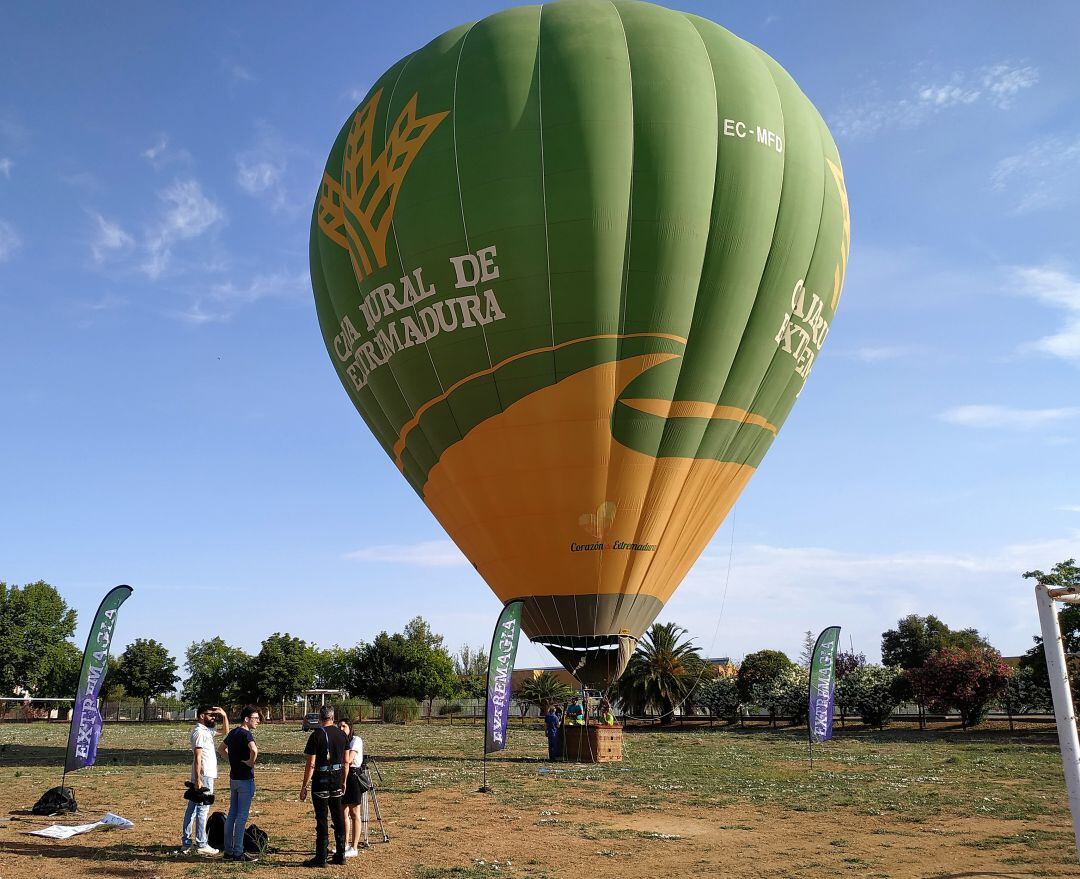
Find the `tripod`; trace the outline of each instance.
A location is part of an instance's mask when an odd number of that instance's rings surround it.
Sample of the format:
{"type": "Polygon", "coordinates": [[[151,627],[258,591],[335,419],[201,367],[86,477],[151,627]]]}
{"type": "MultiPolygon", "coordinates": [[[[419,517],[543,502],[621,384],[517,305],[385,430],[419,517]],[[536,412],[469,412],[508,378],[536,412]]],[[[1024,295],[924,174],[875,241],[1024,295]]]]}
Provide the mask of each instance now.
{"type": "MultiPolygon", "coordinates": [[[[367,770],[369,763],[379,777],[379,783],[383,782],[381,772],[374,758],[365,755],[361,767],[361,771],[366,773],[370,787],[369,791],[374,807],[376,818],[385,843],[389,842],[390,838],[383,822],[374,779],[367,770]]],[[[367,835],[368,817],[366,805],[362,808],[362,817],[365,835],[365,846],[367,843],[367,835]]]]}

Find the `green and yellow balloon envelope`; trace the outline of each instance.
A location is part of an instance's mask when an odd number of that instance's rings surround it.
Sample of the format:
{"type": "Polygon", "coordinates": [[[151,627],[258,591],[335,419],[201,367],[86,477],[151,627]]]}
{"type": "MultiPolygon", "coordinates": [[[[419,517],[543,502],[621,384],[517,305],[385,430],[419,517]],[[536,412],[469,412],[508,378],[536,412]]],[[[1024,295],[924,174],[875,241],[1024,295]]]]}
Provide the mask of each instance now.
{"type": "Polygon", "coordinates": [[[635,0],[564,0],[549,5],[516,7],[444,34],[387,70],[346,123],[332,148],[315,205],[311,236],[311,275],[323,338],[345,389],[385,451],[501,600],[524,599],[523,628],[586,683],[603,686],[619,675],[638,637],[652,622],[726,516],[781,427],[815,362],[838,304],[848,257],[851,219],[838,153],[823,120],[784,70],[763,52],[708,20],[635,0]]]}

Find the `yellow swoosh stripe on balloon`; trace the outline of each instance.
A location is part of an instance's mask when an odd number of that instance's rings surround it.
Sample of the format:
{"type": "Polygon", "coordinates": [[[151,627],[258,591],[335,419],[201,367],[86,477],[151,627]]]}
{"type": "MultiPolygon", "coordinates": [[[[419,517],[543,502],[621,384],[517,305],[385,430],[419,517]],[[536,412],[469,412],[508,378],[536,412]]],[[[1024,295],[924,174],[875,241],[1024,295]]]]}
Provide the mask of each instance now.
{"type": "Polygon", "coordinates": [[[686,337],[665,333],[630,333],[628,334],[601,334],[583,337],[548,346],[531,349],[508,357],[488,368],[474,373],[457,381],[442,393],[421,405],[410,420],[403,425],[394,448],[395,462],[399,470],[403,470],[402,458],[409,433],[418,425],[421,418],[431,407],[445,400],[454,392],[469,382],[494,373],[499,369],[515,361],[541,353],[550,352],[582,342],[639,338],[660,338],[686,345],[686,337]]]}
{"type": "Polygon", "coordinates": [[[636,410],[663,418],[702,418],[735,421],[760,427],[769,431],[775,435],[779,429],[763,417],[740,408],[699,401],[669,401],[661,399],[625,399],[620,402],[636,410]]]}

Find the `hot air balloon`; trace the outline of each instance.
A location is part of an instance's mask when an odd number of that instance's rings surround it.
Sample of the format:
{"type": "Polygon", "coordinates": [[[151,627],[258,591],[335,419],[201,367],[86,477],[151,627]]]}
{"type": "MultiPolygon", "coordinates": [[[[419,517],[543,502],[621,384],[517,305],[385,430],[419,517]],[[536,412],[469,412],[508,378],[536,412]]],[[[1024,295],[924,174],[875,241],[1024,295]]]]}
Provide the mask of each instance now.
{"type": "Polygon", "coordinates": [[[346,121],[331,150],[315,203],[310,242],[311,275],[320,326],[333,364],[350,398],[395,465],[501,600],[523,599],[522,628],[587,685],[605,688],[621,673],[636,644],[712,537],[765,455],[811,372],[837,308],[848,259],[851,219],[839,155],[823,120],[786,72],[766,54],[707,19],[634,0],[565,0],[540,6],[519,6],[449,31],[390,67],[346,121]]]}

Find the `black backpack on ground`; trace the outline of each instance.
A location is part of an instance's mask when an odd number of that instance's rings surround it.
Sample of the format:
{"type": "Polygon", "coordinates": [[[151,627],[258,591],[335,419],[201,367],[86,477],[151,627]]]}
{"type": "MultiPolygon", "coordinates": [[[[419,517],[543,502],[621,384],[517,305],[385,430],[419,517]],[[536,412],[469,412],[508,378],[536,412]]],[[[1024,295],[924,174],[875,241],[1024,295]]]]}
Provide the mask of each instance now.
{"type": "Polygon", "coordinates": [[[72,787],[52,787],[44,793],[31,810],[34,815],[49,816],[69,812],[77,812],[77,806],[72,787]]]}
{"type": "Polygon", "coordinates": [[[215,811],[207,818],[206,827],[208,844],[213,848],[220,850],[224,849],[226,814],[223,812],[215,811]]]}
{"type": "MultiPolygon", "coordinates": [[[[225,829],[227,816],[224,812],[216,811],[208,817],[206,826],[207,832],[207,842],[211,847],[221,850],[225,848],[225,829]]],[[[245,828],[243,843],[245,852],[252,854],[264,854],[268,847],[268,834],[255,824],[250,824],[245,828]]]]}
{"type": "Polygon", "coordinates": [[[250,824],[245,828],[243,844],[245,853],[260,855],[265,853],[268,848],[268,834],[263,830],[254,824],[250,824]]]}

